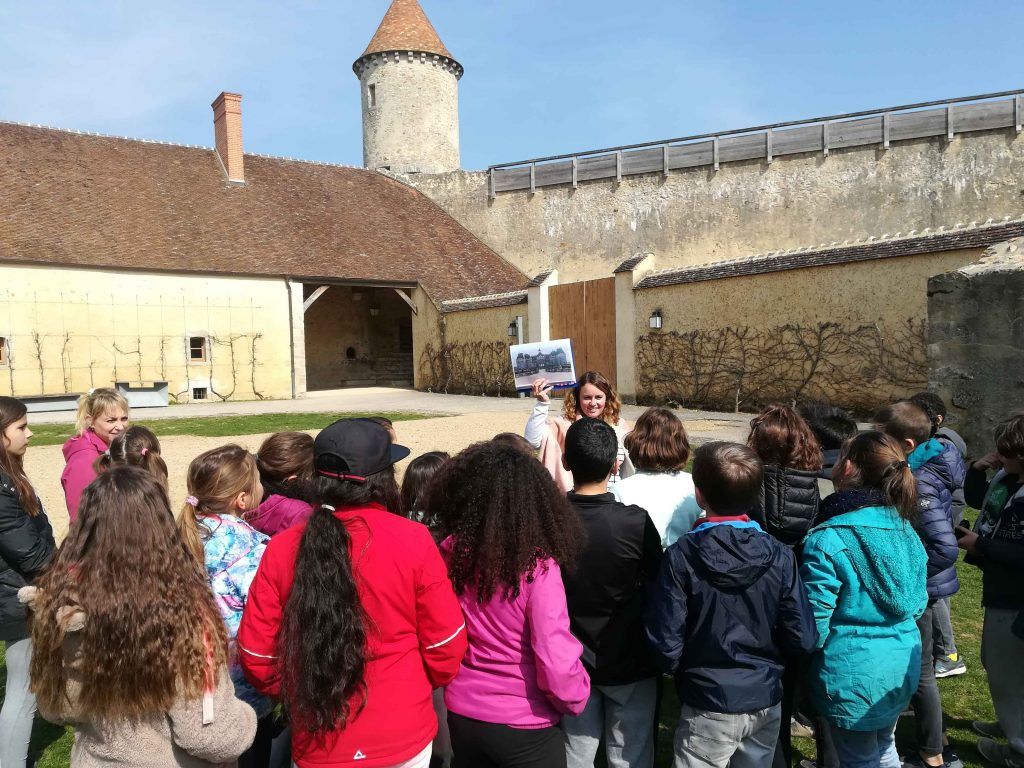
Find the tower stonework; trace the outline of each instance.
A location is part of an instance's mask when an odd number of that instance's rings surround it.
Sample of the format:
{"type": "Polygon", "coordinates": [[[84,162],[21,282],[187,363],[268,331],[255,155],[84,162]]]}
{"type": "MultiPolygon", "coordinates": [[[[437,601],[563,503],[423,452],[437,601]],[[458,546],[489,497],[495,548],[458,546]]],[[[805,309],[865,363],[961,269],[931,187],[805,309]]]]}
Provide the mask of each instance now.
{"type": "Polygon", "coordinates": [[[460,166],[458,115],[458,82],[464,70],[446,48],[416,0],[394,0],[369,45],[352,66],[361,83],[364,167],[402,173],[442,173],[458,170],[460,166]]]}

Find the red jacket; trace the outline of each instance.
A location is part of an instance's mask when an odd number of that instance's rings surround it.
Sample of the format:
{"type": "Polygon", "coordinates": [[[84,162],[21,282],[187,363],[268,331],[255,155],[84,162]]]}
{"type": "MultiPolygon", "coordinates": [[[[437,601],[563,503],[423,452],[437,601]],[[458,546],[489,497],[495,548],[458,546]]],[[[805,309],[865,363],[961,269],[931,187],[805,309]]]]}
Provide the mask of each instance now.
{"type": "MultiPolygon", "coordinates": [[[[465,623],[441,557],[427,527],[391,513],[379,505],[338,510],[335,515],[345,523],[352,541],[350,550],[357,587],[367,619],[366,705],[344,728],[320,738],[294,726],[292,733],[292,758],[300,768],[348,767],[374,768],[395,765],[418,755],[434,737],[438,726],[431,699],[431,689],[447,684],[457,673],[467,648],[465,623]]],[[[304,523],[278,534],[268,545],[249,592],[237,640],[242,665],[249,680],[263,693],[278,697],[280,682],[276,643],[283,611],[291,589],[298,546],[305,528],[304,523]]]]}

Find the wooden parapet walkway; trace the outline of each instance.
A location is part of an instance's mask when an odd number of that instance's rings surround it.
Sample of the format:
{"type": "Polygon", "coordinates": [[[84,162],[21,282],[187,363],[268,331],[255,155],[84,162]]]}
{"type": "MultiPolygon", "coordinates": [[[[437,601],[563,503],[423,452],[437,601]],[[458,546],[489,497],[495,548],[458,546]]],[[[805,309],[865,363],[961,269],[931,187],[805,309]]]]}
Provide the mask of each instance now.
{"type": "Polygon", "coordinates": [[[956,134],[1013,127],[1020,134],[1024,122],[1024,90],[1016,90],[759,126],[730,131],[539,158],[489,166],[489,193],[492,198],[499,193],[566,184],[576,187],[581,181],[602,180],[620,181],[625,176],[659,173],[667,176],[672,170],[708,166],[718,170],[721,163],[751,160],[773,161],[778,156],[820,151],[827,156],[830,150],[875,145],[887,150],[891,142],[939,136],[952,139],[956,134]]]}

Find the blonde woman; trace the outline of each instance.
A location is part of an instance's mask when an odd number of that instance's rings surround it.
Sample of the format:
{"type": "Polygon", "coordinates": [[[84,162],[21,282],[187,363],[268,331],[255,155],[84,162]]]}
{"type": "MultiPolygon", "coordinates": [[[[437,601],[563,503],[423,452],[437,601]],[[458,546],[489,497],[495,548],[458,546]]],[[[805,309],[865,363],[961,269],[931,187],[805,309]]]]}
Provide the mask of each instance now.
{"type": "Polygon", "coordinates": [[[525,438],[532,446],[540,451],[539,458],[551,474],[559,489],[565,494],[573,488],[572,474],[563,466],[562,459],[566,431],[576,420],[586,417],[606,421],[616,432],[619,446],[618,461],[610,482],[612,486],[621,479],[633,475],[634,469],[624,445],[624,438],[630,431],[629,423],[620,418],[621,402],[611,382],[601,373],[589,370],[579,378],[575,387],[566,394],[561,416],[549,417],[549,410],[551,386],[545,378],[534,381],[532,392],[537,402],[525,428],[525,438]]]}
{"type": "Polygon", "coordinates": [[[66,465],[61,476],[61,484],[64,491],[70,522],[74,522],[77,517],[79,502],[83,491],[97,476],[95,465],[98,458],[108,451],[111,442],[128,428],[129,416],[129,405],[126,399],[113,388],[97,388],[80,398],[76,418],[76,434],[63,445],[63,453],[66,465]]]}

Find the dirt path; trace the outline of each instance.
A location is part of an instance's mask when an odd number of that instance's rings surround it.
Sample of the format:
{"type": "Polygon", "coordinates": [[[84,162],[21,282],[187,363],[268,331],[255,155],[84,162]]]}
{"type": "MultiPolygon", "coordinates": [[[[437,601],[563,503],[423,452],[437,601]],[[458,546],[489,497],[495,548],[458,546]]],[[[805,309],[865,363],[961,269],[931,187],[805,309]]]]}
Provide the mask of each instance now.
{"type": "MultiPolygon", "coordinates": [[[[476,441],[488,439],[503,431],[522,432],[527,413],[502,411],[477,413],[396,423],[399,441],[410,448],[414,457],[430,450],[442,450],[453,454],[476,441]]],[[[59,540],[67,530],[68,520],[59,478],[64,464],[60,446],[30,447],[26,457],[26,469],[44,504],[59,540]]],[[[267,434],[230,437],[198,437],[172,436],[161,441],[164,458],[169,468],[172,508],[176,513],[186,493],[185,476],[189,462],[201,452],[233,441],[255,452],[267,434]]],[[[699,443],[709,439],[740,439],[735,423],[711,419],[685,422],[692,440],[699,443]]]]}

